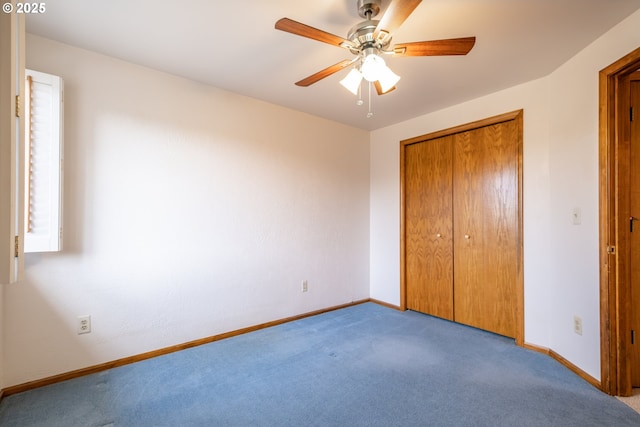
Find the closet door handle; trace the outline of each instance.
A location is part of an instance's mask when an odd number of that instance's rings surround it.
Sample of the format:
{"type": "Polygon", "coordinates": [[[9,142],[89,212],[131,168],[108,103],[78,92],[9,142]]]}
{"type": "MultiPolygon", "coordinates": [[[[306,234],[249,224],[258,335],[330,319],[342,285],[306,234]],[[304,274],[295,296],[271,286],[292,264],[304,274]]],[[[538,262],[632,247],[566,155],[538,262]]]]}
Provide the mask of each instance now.
{"type": "Polygon", "coordinates": [[[442,237],[441,236],[441,233],[437,233],[436,236],[438,238],[442,237]]]}
{"type": "Polygon", "coordinates": [[[467,241],[468,240],[470,239],[470,235],[469,234],[465,234],[464,237],[467,241]]]}

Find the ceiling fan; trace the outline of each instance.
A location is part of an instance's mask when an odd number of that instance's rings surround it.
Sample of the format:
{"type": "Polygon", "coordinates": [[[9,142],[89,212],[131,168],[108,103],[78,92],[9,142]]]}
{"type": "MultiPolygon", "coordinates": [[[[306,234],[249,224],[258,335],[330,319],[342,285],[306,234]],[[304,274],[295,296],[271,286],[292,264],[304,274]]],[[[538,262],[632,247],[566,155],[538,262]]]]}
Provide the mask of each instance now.
{"type": "Polygon", "coordinates": [[[358,14],[366,20],[357,24],[349,31],[346,39],[287,18],[279,19],[275,25],[276,29],[343,48],[350,51],[356,57],[344,60],[294,83],[299,86],[307,87],[350,66],[354,66],[350,72],[340,83],[353,93],[357,94],[363,79],[374,84],[378,95],[391,92],[400,78],[387,67],[381,56],[388,55],[399,57],[420,56],[465,55],[473,48],[476,38],[472,37],[404,43],[391,45],[392,35],[423,0],[392,0],[380,20],[373,20],[380,11],[381,0],[357,0],[358,14]]]}

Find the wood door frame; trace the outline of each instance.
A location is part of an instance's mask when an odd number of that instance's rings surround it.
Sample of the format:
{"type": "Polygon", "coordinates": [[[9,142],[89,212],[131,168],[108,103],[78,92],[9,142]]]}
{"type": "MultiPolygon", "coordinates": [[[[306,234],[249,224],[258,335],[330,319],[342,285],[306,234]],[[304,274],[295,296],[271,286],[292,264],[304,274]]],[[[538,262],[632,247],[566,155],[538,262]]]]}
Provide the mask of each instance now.
{"type": "Polygon", "coordinates": [[[518,240],[516,298],[517,303],[516,312],[516,334],[515,338],[516,344],[520,346],[524,346],[524,282],[523,259],[523,220],[522,201],[523,193],[522,189],[523,161],[523,109],[507,113],[423,135],[400,141],[400,307],[403,311],[407,309],[406,296],[406,258],[405,247],[406,243],[405,236],[406,231],[405,214],[405,147],[409,145],[425,141],[497,124],[515,119],[518,129],[517,155],[518,203],[518,225],[517,230],[518,240]]]}
{"type": "Polygon", "coordinates": [[[599,244],[600,284],[601,388],[607,394],[629,396],[632,390],[630,372],[630,356],[629,341],[626,337],[626,331],[630,331],[629,301],[631,290],[628,272],[629,241],[621,230],[628,226],[629,204],[628,196],[624,197],[624,193],[629,187],[629,161],[628,140],[629,126],[628,122],[629,100],[619,95],[624,92],[625,77],[640,68],[640,47],[599,72],[599,218],[600,240],[599,244]]]}

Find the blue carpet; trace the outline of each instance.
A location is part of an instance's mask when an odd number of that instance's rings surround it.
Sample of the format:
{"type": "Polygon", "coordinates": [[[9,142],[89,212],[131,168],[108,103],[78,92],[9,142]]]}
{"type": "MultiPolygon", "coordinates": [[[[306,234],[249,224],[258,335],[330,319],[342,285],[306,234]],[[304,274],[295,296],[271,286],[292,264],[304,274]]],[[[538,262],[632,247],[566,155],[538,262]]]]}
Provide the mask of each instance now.
{"type": "Polygon", "coordinates": [[[122,426],[624,426],[640,426],[640,415],[618,400],[599,391],[549,357],[516,346],[513,340],[414,312],[399,312],[370,302],[216,342],[96,374],[6,397],[0,405],[0,425],[25,427],[122,426]]]}

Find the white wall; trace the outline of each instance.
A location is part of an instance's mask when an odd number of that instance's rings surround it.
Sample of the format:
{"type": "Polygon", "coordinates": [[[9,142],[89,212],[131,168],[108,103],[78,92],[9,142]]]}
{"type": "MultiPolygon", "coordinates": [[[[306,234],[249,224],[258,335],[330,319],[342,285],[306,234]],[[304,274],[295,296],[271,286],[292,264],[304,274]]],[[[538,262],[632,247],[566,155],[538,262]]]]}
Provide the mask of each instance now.
{"type": "Polygon", "coordinates": [[[547,77],[374,132],[371,136],[371,248],[371,297],[399,305],[399,141],[409,138],[522,108],[524,112],[523,170],[525,311],[525,342],[553,349],[596,379],[600,378],[598,230],[598,71],[640,46],[640,12],[636,12],[547,77]],[[583,336],[573,333],[573,315],[583,318],[583,336]],[[580,207],[582,215],[582,225],[572,225],[571,210],[580,207]]]}
{"type": "Polygon", "coordinates": [[[369,159],[369,133],[34,36],[27,37],[27,68],[61,75],[65,81],[65,247],[62,253],[26,255],[26,281],[5,288],[5,379],[8,386],[265,322],[369,297],[369,159]],[[76,335],[76,317],[91,314],[93,334],[76,335]],[[308,280],[309,292],[301,293],[301,280],[308,280]]]}

